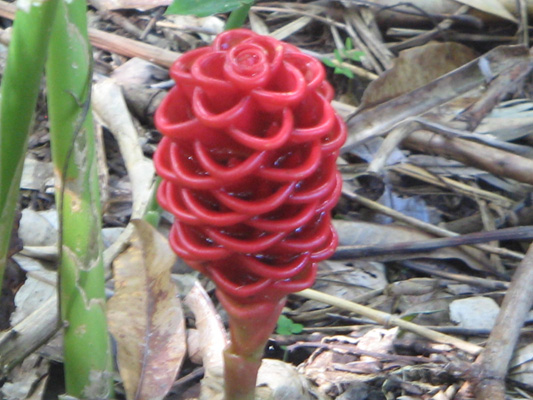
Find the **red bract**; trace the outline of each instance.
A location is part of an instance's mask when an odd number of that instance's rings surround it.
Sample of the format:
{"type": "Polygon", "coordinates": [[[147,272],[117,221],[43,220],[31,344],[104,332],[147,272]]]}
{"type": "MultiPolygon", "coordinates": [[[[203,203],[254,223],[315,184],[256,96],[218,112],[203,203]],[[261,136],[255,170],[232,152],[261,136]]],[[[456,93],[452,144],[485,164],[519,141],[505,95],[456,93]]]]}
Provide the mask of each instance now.
{"type": "Polygon", "coordinates": [[[154,158],[157,170],[163,180],[157,196],[161,206],[176,217],[169,240],[175,252],[192,266],[208,276],[216,283],[219,298],[233,318],[261,317],[280,309],[284,296],[311,286],[315,278],[318,262],[330,256],[337,245],[337,236],[331,226],[330,211],[337,201],[341,190],[341,179],[336,168],[336,158],[346,135],[345,124],[330,105],[334,92],[325,79],[325,72],[321,63],[291,45],[242,29],[220,33],[211,46],[193,50],[181,56],[169,71],[176,83],[160,106],[155,116],[156,127],[164,136],[154,158]]]}

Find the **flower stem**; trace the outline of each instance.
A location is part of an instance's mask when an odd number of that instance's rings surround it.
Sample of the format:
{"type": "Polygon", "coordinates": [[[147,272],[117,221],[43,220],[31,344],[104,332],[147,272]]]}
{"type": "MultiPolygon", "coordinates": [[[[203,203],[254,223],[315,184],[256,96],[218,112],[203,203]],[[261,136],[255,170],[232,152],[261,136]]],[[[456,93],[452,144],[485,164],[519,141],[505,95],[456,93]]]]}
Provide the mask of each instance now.
{"type": "Polygon", "coordinates": [[[255,400],[255,391],[257,376],[261,363],[262,350],[255,355],[247,357],[233,353],[229,348],[224,351],[224,369],[225,391],[225,400],[255,400]]]}
{"type": "Polygon", "coordinates": [[[275,299],[246,299],[232,298],[221,291],[217,291],[217,296],[228,314],[231,339],[231,343],[224,353],[225,400],[255,400],[255,391],[257,376],[265,346],[276,325],[287,298],[275,299]]]}

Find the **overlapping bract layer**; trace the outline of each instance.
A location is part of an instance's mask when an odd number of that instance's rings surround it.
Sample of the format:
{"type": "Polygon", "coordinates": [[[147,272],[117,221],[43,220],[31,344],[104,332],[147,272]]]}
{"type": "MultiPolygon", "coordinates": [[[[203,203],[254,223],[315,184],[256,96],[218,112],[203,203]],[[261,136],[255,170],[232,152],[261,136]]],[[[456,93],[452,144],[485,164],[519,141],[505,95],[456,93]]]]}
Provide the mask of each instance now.
{"type": "Polygon", "coordinates": [[[158,173],[163,179],[157,196],[161,206],[176,217],[170,236],[170,242],[174,250],[193,267],[215,280],[222,301],[229,298],[247,303],[270,301],[276,303],[286,294],[309,287],[314,282],[317,262],[330,256],[337,245],[337,237],[331,226],[330,210],[337,202],[341,188],[341,180],[335,164],[339,149],[346,137],[345,124],[330,105],[333,95],[332,87],[326,82],[324,69],[320,62],[302,53],[294,46],[242,29],[226,31],[218,36],[211,46],[193,50],[181,56],[171,68],[170,73],[176,84],[161,104],[155,116],[156,127],[164,136],[154,158],[158,173]]]}

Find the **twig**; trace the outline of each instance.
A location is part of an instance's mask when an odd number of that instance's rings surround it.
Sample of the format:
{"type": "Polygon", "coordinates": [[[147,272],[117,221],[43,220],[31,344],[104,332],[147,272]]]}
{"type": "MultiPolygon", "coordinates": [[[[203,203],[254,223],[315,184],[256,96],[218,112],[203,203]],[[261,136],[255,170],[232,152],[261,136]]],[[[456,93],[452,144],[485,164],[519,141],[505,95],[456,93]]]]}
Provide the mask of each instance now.
{"type": "Polygon", "coordinates": [[[522,89],[524,80],[529,74],[533,66],[530,60],[526,59],[518,62],[507,70],[502,73],[491,81],[487,89],[480,98],[457,117],[458,120],[467,122],[467,129],[471,131],[475,130],[481,122],[501,101],[504,97],[513,94],[522,89]]]}
{"type": "MultiPolygon", "coordinates": [[[[329,58],[330,61],[337,67],[349,69],[351,71],[356,75],[362,78],[370,80],[374,80],[378,78],[378,75],[361,67],[345,62],[340,62],[334,58],[329,58]]],[[[312,55],[319,59],[325,58],[317,53],[304,51],[304,53],[312,55]]]]}
{"type": "MultiPolygon", "coordinates": [[[[180,56],[180,53],[164,49],[138,41],[130,39],[109,33],[93,28],[89,28],[89,37],[92,45],[101,49],[128,57],[139,57],[155,63],[165,67],[170,67],[175,60],[180,56]]],[[[13,20],[16,9],[16,4],[0,1],[0,16],[13,20]]]]}
{"type": "Polygon", "coordinates": [[[59,324],[57,300],[57,296],[53,295],[31,314],[20,322],[10,329],[0,334],[0,371],[3,375],[8,372],[28,356],[48,341],[59,329],[59,324]]]}
{"type": "MultiPolygon", "coordinates": [[[[445,32],[439,32],[437,38],[445,35],[445,36],[449,41],[464,42],[480,42],[503,43],[507,43],[512,42],[515,38],[515,36],[497,35],[491,35],[479,33],[467,33],[452,31],[445,32]]],[[[427,32],[428,33],[433,32],[421,29],[401,28],[396,27],[387,29],[387,36],[398,38],[416,36],[416,38],[427,32]]],[[[388,44],[389,49],[393,51],[401,50],[403,48],[402,44],[406,42],[393,42],[388,44]]]]}
{"type": "Polygon", "coordinates": [[[415,262],[407,260],[402,261],[402,265],[414,270],[427,274],[437,276],[455,281],[485,288],[491,290],[506,290],[509,286],[508,282],[498,280],[481,278],[444,271],[441,268],[433,267],[428,263],[419,261],[415,262]]]}
{"type": "MultiPolygon", "coordinates": [[[[507,209],[513,207],[513,202],[509,199],[496,193],[470,186],[462,182],[443,176],[437,176],[420,167],[407,163],[405,164],[397,164],[390,167],[390,169],[398,173],[406,175],[434,185],[440,187],[471,197],[477,197],[491,202],[507,209]]],[[[409,137],[410,138],[414,135],[418,135],[421,131],[417,131],[412,133],[409,137]]],[[[469,146],[466,143],[462,146],[469,146]]]]}
{"type": "Polygon", "coordinates": [[[420,130],[411,133],[404,141],[403,145],[409,148],[424,152],[449,158],[462,162],[467,165],[481,169],[497,176],[514,179],[520,182],[529,184],[533,184],[533,175],[529,172],[533,170],[533,161],[528,158],[468,140],[452,137],[446,137],[426,131],[420,130]]]}
{"type": "Polygon", "coordinates": [[[400,318],[396,316],[355,303],[327,294],[310,289],[306,289],[296,294],[305,298],[325,303],[360,315],[371,319],[387,327],[393,325],[417,334],[430,340],[451,345],[468,353],[476,355],[480,353],[482,349],[480,346],[431,330],[400,318]]]}
{"type": "MultiPolygon", "coordinates": [[[[398,221],[402,222],[415,227],[432,234],[443,237],[457,237],[459,234],[432,224],[425,222],[413,217],[408,216],[389,207],[383,205],[352,192],[343,189],[343,196],[364,206],[375,211],[391,217],[398,221]]],[[[503,248],[495,246],[482,244],[475,245],[475,247],[487,252],[520,260],[524,258],[523,254],[503,248]]]]}
{"type": "MultiPolygon", "coordinates": [[[[401,42],[396,44],[392,44],[389,49],[397,51],[416,46],[420,46],[434,39],[438,36],[443,36],[447,35],[447,30],[453,25],[454,21],[449,18],[442,20],[435,28],[428,31],[423,31],[419,34],[414,37],[401,42]]],[[[463,15],[467,13],[470,7],[463,5],[456,11],[454,13],[455,16],[459,15],[463,15]]]]}
{"type": "Polygon", "coordinates": [[[522,226],[520,227],[506,228],[488,232],[481,232],[463,235],[455,237],[431,239],[423,241],[395,243],[389,245],[369,246],[339,246],[331,259],[339,260],[386,255],[408,254],[425,252],[434,250],[445,247],[454,247],[464,245],[488,242],[495,240],[533,240],[533,226],[522,226]]]}
{"type": "Polygon", "coordinates": [[[363,51],[365,57],[361,60],[365,62],[363,65],[368,68],[371,67],[375,72],[379,74],[383,73],[385,69],[376,58],[373,53],[367,45],[362,39],[355,31],[352,26],[351,22],[351,12],[349,11],[343,15],[346,26],[346,30],[349,35],[353,41],[356,49],[363,51]]]}
{"type": "Polygon", "coordinates": [[[505,400],[505,378],[510,360],[519,337],[521,329],[530,309],[533,305],[533,297],[530,292],[533,285],[533,244],[527,252],[525,257],[516,270],[510,286],[504,299],[495,326],[490,335],[485,348],[476,361],[481,367],[481,374],[477,384],[476,399],[481,400],[489,399],[494,400],[505,400]]]}
{"type": "Polygon", "coordinates": [[[388,11],[418,17],[424,17],[430,20],[435,26],[440,21],[450,19],[453,21],[468,24],[478,28],[482,27],[482,21],[475,17],[470,15],[456,15],[455,13],[452,15],[447,15],[429,12],[413,3],[407,2],[398,2],[392,5],[382,5],[366,0],[348,0],[349,2],[360,5],[378,9],[379,10],[377,14],[384,11],[388,11]],[[415,10],[410,12],[409,8],[415,10]]]}
{"type": "Polygon", "coordinates": [[[529,48],[529,34],[528,11],[528,5],[526,0],[516,0],[516,6],[519,14],[520,20],[519,29],[517,34],[520,38],[520,43],[529,48]]]}

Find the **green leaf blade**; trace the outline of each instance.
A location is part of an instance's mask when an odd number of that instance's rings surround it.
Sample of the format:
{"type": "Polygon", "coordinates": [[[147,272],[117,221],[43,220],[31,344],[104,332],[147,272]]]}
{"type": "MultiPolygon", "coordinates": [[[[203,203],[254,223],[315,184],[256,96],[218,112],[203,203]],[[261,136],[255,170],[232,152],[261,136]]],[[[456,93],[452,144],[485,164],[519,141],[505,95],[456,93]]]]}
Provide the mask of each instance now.
{"type": "Polygon", "coordinates": [[[330,59],[326,58],[322,58],[322,62],[327,66],[333,68],[337,65],[330,59]]]}
{"type": "Polygon", "coordinates": [[[278,320],[276,331],[279,334],[285,336],[294,334],[298,334],[302,332],[304,327],[302,324],[296,323],[289,318],[284,315],[281,315],[278,320]]]}
{"type": "Polygon", "coordinates": [[[167,8],[166,15],[172,14],[189,15],[194,15],[198,17],[204,17],[220,13],[225,13],[230,12],[240,7],[245,4],[249,4],[253,3],[253,0],[229,0],[225,1],[213,0],[174,0],[174,2],[167,8]]]}

